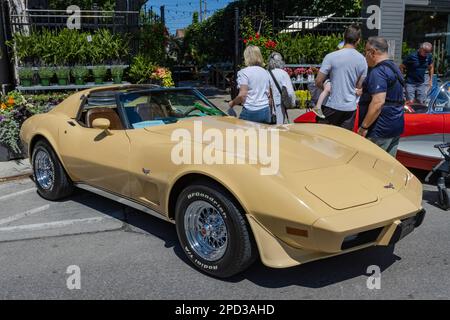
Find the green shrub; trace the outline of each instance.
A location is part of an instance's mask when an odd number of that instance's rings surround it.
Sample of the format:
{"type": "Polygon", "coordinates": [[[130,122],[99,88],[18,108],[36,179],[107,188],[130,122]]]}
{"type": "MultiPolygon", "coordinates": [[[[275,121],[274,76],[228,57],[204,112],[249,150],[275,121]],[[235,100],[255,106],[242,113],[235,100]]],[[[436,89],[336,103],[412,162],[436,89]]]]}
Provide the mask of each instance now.
{"type": "Polygon", "coordinates": [[[41,79],[48,79],[52,78],[55,73],[55,68],[51,67],[42,67],[38,69],[38,74],[41,79]]]}
{"type": "Polygon", "coordinates": [[[18,33],[14,34],[12,41],[8,41],[7,44],[16,51],[19,64],[38,64],[52,65],[85,64],[89,62],[95,64],[107,63],[116,60],[121,60],[127,57],[129,52],[128,43],[125,39],[128,35],[112,34],[108,29],[101,29],[97,30],[93,33],[83,32],[73,29],[64,28],[60,31],[43,29],[37,32],[33,32],[28,35],[18,33]]]}
{"type": "Polygon", "coordinates": [[[20,79],[32,79],[34,75],[34,71],[33,71],[32,67],[23,67],[18,70],[18,74],[20,79]]]}
{"type": "Polygon", "coordinates": [[[89,74],[89,69],[88,69],[84,66],[74,66],[71,71],[74,78],[82,79],[86,78],[89,74]]]}
{"type": "Polygon", "coordinates": [[[113,78],[118,77],[122,77],[124,72],[124,68],[120,66],[113,66],[111,69],[111,76],[112,74],[113,78]]]}
{"type": "Polygon", "coordinates": [[[92,70],[92,72],[95,78],[104,78],[106,76],[107,70],[108,70],[106,66],[102,66],[100,65],[98,66],[94,66],[92,70]]]}
{"type": "Polygon", "coordinates": [[[140,54],[135,57],[134,58],[129,71],[129,75],[133,83],[143,83],[148,82],[155,68],[154,64],[146,57],[140,54]]]}
{"type": "Polygon", "coordinates": [[[69,78],[70,73],[70,69],[67,67],[58,67],[55,72],[57,76],[58,79],[65,79],[69,78]]]}

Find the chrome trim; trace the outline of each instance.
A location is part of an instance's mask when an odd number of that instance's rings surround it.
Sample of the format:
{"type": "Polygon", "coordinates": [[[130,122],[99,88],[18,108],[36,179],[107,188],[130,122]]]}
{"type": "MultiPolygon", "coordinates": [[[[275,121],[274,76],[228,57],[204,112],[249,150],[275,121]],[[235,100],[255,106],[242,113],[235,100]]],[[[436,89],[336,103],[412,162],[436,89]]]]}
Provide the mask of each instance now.
{"type": "Polygon", "coordinates": [[[114,193],[83,183],[75,183],[75,186],[79,188],[96,194],[112,200],[128,206],[156,217],[169,222],[174,223],[174,221],[152,209],[133,200],[130,200],[124,197],[118,195],[114,193]]]}

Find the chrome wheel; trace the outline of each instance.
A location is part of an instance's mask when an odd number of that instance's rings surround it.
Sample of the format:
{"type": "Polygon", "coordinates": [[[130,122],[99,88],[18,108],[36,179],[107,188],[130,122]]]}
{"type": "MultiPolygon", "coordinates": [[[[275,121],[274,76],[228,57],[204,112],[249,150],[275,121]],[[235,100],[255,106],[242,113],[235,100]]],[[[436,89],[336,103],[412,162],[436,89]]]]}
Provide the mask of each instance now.
{"type": "Polygon", "coordinates": [[[43,150],[38,150],[35,155],[34,163],[35,171],[35,177],[37,182],[42,189],[48,190],[52,188],[54,184],[55,172],[53,163],[47,151],[43,150]]]}
{"type": "Polygon", "coordinates": [[[187,240],[191,248],[202,258],[208,261],[214,261],[218,260],[224,256],[228,243],[228,239],[229,237],[227,228],[222,216],[217,209],[207,202],[199,200],[191,203],[187,208],[184,217],[184,228],[187,240]]]}

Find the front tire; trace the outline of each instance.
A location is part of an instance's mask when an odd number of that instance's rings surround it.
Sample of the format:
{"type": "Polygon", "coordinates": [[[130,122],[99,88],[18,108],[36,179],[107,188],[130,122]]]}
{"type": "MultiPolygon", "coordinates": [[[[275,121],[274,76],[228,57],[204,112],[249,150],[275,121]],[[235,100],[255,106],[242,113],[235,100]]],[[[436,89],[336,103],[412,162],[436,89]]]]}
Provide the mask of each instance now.
{"type": "Polygon", "coordinates": [[[48,142],[41,140],[36,143],[32,153],[32,163],[35,183],[36,183],[38,193],[44,198],[48,200],[57,200],[69,196],[73,191],[73,183],[68,176],[53,149],[48,142]]]}
{"type": "Polygon", "coordinates": [[[253,263],[257,255],[252,235],[243,214],[236,204],[234,200],[224,189],[217,185],[207,182],[189,186],[182,191],[177,200],[175,217],[178,237],[182,247],[188,258],[197,268],[206,273],[219,278],[230,277],[245,270],[253,263]]]}

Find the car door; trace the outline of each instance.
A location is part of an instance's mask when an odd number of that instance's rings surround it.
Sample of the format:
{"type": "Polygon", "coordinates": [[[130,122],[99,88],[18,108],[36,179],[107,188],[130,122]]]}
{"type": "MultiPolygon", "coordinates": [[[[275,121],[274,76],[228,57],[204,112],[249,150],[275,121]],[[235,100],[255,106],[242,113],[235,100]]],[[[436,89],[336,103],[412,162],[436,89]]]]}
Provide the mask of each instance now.
{"type": "Polygon", "coordinates": [[[61,131],[59,136],[61,149],[61,157],[75,182],[82,183],[121,195],[130,196],[128,167],[129,163],[130,142],[117,111],[117,107],[114,101],[114,105],[102,104],[95,106],[90,106],[89,103],[85,103],[81,110],[77,119],[69,120],[65,125],[61,131]],[[110,130],[106,131],[101,129],[93,128],[92,125],[94,118],[107,118],[111,123],[110,130]]]}

